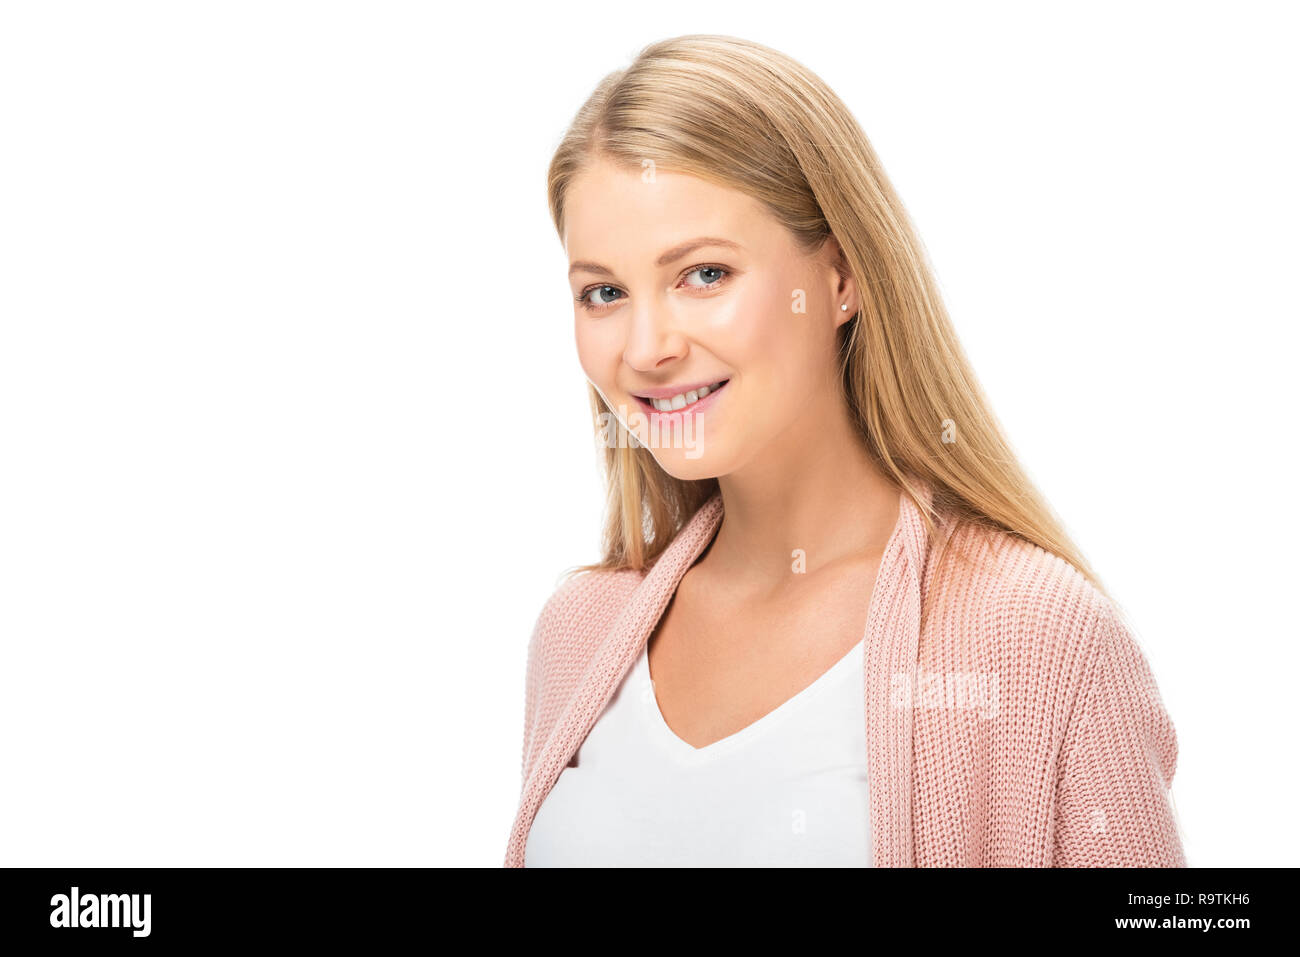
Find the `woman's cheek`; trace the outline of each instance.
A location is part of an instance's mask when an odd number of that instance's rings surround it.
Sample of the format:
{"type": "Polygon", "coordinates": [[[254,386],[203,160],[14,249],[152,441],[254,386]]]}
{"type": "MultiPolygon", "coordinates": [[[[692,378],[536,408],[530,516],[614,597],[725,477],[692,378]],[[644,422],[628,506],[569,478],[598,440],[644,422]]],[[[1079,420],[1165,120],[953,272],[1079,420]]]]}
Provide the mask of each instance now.
{"type": "Polygon", "coordinates": [[[579,320],[575,329],[575,342],[579,363],[588,379],[609,399],[614,399],[609,390],[613,389],[618,365],[617,344],[611,340],[608,334],[602,330],[597,330],[579,320]]]}
{"type": "Polygon", "coordinates": [[[792,340],[801,314],[799,310],[803,299],[790,286],[788,280],[774,278],[760,284],[749,283],[741,294],[731,303],[727,323],[737,347],[746,351],[757,350],[769,350],[780,347],[792,340]]]}

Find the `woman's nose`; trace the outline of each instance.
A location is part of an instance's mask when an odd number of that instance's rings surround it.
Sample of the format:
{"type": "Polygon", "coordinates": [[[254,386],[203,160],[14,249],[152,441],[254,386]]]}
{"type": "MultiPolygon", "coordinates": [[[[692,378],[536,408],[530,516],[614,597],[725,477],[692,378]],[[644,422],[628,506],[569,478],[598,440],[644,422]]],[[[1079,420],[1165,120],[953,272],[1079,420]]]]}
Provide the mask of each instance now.
{"type": "Polygon", "coordinates": [[[652,371],[673,360],[684,357],[687,347],[687,342],[670,310],[663,306],[644,306],[631,310],[623,358],[626,363],[639,371],[652,371]]]}

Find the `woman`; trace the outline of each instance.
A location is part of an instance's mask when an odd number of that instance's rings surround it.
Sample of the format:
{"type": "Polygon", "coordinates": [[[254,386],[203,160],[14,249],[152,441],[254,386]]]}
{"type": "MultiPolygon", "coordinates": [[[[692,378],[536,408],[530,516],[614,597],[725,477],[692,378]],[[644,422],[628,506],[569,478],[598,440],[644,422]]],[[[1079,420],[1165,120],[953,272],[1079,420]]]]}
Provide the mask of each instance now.
{"type": "Polygon", "coordinates": [[[913,229],[864,134],[836,95],[799,63],[758,44],[721,36],[685,36],[647,46],[629,68],[608,76],[578,113],[548,171],[551,214],[570,261],[576,341],[604,448],[610,506],[602,560],[561,584],[542,609],[528,649],[522,794],[505,865],[1186,866],[1169,794],[1178,744],[1145,659],[1117,608],[1015,459],[962,352],[913,229]]]}

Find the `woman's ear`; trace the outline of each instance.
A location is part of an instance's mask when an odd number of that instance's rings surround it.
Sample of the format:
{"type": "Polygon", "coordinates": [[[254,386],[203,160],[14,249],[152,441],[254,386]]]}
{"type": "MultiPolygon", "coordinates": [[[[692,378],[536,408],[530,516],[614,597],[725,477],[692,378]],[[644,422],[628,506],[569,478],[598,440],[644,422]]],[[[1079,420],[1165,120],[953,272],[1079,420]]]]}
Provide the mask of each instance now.
{"type": "Polygon", "coordinates": [[[832,301],[835,314],[836,327],[856,316],[859,310],[858,291],[851,270],[841,246],[831,233],[826,239],[822,249],[824,260],[828,264],[832,285],[832,301]]]}

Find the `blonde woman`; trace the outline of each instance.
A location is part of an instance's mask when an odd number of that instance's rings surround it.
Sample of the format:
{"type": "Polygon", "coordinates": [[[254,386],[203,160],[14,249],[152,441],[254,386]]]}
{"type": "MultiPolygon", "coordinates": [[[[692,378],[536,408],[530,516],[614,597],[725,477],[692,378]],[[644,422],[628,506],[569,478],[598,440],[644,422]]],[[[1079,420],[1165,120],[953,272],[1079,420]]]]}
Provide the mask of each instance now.
{"type": "Polygon", "coordinates": [[[962,351],[915,233],[868,140],[842,102],[806,67],[762,45],[724,36],[685,36],[648,45],[629,67],[605,78],[578,113],[549,166],[549,207],[569,261],[576,341],[607,469],[608,515],[601,562],[574,570],[542,608],[528,650],[522,792],[504,863],[514,866],[1186,866],[1169,792],[1177,755],[1176,735],[1143,654],[1117,608],[1016,460],[962,351]]]}

